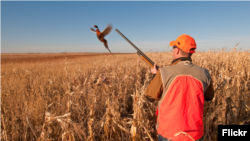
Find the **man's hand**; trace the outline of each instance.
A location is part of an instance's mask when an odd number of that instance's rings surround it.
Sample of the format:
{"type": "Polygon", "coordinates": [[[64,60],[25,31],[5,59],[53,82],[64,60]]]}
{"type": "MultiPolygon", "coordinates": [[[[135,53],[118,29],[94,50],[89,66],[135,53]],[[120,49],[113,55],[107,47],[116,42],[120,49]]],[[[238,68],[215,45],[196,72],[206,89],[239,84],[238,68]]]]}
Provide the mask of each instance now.
{"type": "Polygon", "coordinates": [[[151,69],[151,73],[154,74],[156,74],[158,70],[156,68],[157,62],[156,64],[155,62],[154,67],[155,68],[151,69]]]}

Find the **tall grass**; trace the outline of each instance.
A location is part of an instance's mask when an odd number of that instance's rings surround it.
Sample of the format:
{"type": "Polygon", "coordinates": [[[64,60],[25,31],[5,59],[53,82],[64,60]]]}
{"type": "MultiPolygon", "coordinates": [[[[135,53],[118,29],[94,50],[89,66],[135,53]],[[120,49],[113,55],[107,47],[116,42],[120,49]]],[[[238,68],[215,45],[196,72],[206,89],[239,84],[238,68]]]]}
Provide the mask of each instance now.
{"type": "MultiPolygon", "coordinates": [[[[153,103],[147,102],[144,97],[146,89],[152,78],[149,66],[140,60],[136,54],[118,55],[113,56],[109,55],[86,57],[67,57],[67,55],[58,59],[46,59],[46,61],[39,61],[30,59],[22,62],[14,60],[2,63],[1,68],[1,140],[106,140],[157,140],[157,134],[155,127],[156,120],[155,113],[157,102],[153,103]]],[[[192,58],[194,64],[206,68],[210,71],[216,92],[213,100],[205,103],[204,112],[204,123],[205,127],[204,132],[203,141],[217,140],[217,133],[218,124],[228,125],[229,124],[250,124],[250,77],[250,52],[238,52],[234,50],[230,52],[222,51],[218,52],[213,52],[195,53],[192,58]]],[[[163,52],[161,53],[147,53],[147,55],[161,67],[168,66],[172,60],[172,54],[163,52]]]]}

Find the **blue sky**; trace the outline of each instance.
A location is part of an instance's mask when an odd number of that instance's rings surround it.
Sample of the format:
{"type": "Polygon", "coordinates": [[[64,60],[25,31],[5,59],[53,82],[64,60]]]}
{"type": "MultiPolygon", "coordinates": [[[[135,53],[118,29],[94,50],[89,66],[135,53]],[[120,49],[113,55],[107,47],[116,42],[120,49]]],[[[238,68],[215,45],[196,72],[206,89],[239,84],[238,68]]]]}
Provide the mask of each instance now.
{"type": "Polygon", "coordinates": [[[238,43],[238,47],[244,50],[250,50],[250,1],[243,1],[239,2],[233,1],[159,1],[157,2],[149,1],[72,1],[1,1],[1,53],[37,53],[76,52],[108,52],[93,32],[89,28],[96,24],[102,32],[109,23],[113,24],[113,28],[110,34],[105,37],[108,41],[109,48],[112,52],[131,53],[135,52],[134,48],[115,31],[116,27],[120,31],[138,47],[144,52],[155,51],[166,51],[170,41],[176,40],[177,37],[182,34],[187,34],[193,37],[197,44],[197,51],[207,51],[210,49],[222,49],[223,47],[232,48],[238,43]]]}

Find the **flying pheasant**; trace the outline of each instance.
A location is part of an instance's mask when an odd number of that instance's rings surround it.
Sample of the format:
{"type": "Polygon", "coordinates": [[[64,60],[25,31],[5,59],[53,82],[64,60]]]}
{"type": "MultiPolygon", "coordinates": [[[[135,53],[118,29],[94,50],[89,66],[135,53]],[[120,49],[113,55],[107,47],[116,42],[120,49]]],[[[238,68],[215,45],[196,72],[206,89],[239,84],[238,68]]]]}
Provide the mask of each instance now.
{"type": "Polygon", "coordinates": [[[111,24],[107,24],[109,25],[101,32],[99,30],[97,25],[95,25],[93,26],[97,29],[95,30],[92,28],[90,28],[91,31],[97,34],[98,39],[102,42],[103,42],[104,45],[106,49],[108,49],[110,53],[113,53],[109,50],[107,41],[104,37],[110,33],[112,29],[112,25],[111,24]]]}

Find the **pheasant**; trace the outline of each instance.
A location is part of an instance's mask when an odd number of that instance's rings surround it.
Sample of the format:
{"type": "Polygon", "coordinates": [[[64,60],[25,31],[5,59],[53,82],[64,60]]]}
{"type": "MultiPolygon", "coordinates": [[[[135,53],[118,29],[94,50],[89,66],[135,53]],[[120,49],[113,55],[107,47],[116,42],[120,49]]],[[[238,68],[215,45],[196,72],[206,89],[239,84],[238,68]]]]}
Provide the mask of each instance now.
{"type": "Polygon", "coordinates": [[[113,53],[109,50],[107,41],[104,37],[110,33],[112,29],[113,28],[111,24],[107,24],[109,25],[101,32],[100,31],[98,28],[98,26],[96,25],[92,26],[96,28],[96,30],[95,30],[92,28],[90,28],[91,31],[95,33],[96,33],[97,36],[100,41],[103,42],[104,45],[106,49],[108,49],[110,53],[113,53]]]}

